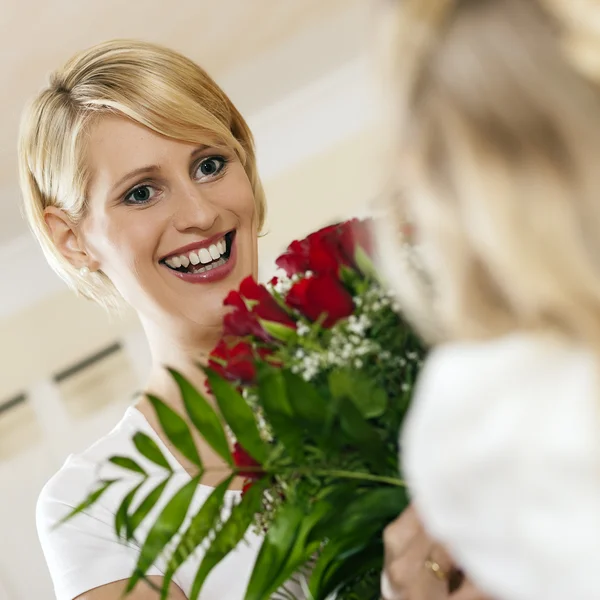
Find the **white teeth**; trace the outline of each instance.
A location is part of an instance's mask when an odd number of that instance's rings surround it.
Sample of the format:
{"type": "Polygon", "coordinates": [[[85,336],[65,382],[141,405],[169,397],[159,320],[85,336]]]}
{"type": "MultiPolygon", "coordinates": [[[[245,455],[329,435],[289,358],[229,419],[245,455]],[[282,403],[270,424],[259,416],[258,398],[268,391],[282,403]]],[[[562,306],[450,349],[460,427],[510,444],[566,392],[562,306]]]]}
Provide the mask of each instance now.
{"type": "Polygon", "coordinates": [[[199,252],[200,261],[204,264],[210,263],[213,259],[210,252],[206,248],[202,248],[199,252]]]}
{"type": "MultiPolygon", "coordinates": [[[[218,260],[227,252],[227,243],[224,237],[222,239],[206,248],[201,248],[186,255],[182,255],[170,258],[165,261],[168,266],[175,269],[182,267],[187,268],[191,265],[195,266],[201,263],[204,265],[217,261],[211,268],[225,263],[225,260],[218,260]]],[[[194,270],[194,272],[203,272],[200,270],[194,270]]]]}

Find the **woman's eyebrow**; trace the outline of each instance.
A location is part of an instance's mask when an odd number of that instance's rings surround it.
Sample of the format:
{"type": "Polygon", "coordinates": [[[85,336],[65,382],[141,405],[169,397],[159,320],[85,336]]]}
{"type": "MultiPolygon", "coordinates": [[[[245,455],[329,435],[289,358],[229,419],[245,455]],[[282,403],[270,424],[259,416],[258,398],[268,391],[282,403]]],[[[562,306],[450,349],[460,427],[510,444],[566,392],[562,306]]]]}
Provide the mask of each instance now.
{"type": "MultiPolygon", "coordinates": [[[[135,169],[127,173],[114,184],[111,189],[111,193],[115,192],[119,188],[126,182],[131,179],[140,175],[146,174],[157,171],[161,169],[160,165],[147,165],[135,169]]],[[[189,156],[193,157],[209,148],[207,145],[202,144],[193,149],[189,156]]]]}

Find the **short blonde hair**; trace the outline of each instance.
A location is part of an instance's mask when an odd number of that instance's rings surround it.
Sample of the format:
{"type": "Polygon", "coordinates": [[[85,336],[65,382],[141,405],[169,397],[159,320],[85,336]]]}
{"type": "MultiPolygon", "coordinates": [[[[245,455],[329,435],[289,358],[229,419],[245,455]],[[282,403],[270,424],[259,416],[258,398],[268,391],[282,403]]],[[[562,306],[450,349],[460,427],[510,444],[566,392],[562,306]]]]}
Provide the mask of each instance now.
{"type": "Polygon", "coordinates": [[[205,143],[207,134],[235,150],[243,164],[252,186],[257,208],[259,228],[263,226],[266,207],[264,193],[257,169],[253,138],[247,123],[226,95],[203,69],[179,53],[157,45],[133,40],[116,40],[97,45],[73,57],[66,65],[51,76],[50,85],[38,95],[24,112],[19,139],[20,180],[27,219],[51,266],[77,292],[107,307],[119,306],[119,295],[108,278],[102,272],[85,278],[63,257],[54,244],[44,218],[44,210],[51,205],[63,209],[76,225],[85,215],[89,170],[84,163],[86,133],[95,119],[106,114],[120,114],[160,134],[176,140],[192,143],[205,143]]]}
{"type": "MultiPolygon", "coordinates": [[[[405,293],[413,301],[408,311],[431,340],[490,338],[514,330],[551,329],[574,338],[600,343],[600,170],[597,163],[600,152],[600,94],[595,83],[576,68],[562,44],[561,23],[551,18],[536,0],[397,0],[393,32],[388,28],[387,53],[394,83],[390,110],[397,180],[402,189],[388,201],[395,232],[401,230],[403,219],[414,219],[423,254],[435,257],[424,264],[434,289],[430,298],[405,293]]],[[[387,269],[403,296],[405,285],[388,249],[387,269]]]]}

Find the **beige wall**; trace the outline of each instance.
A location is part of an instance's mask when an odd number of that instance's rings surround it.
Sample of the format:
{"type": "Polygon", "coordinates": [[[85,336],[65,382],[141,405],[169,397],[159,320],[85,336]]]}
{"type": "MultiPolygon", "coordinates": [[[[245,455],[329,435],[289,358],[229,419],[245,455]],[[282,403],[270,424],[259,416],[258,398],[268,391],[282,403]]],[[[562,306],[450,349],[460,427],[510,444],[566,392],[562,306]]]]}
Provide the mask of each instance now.
{"type": "Polygon", "coordinates": [[[368,203],[378,193],[378,185],[381,180],[377,156],[379,156],[374,132],[367,130],[322,152],[317,153],[278,178],[265,182],[265,186],[269,203],[268,233],[262,240],[261,251],[265,260],[271,261],[293,239],[306,234],[319,226],[364,212],[368,203]]]}
{"type": "MultiPolygon", "coordinates": [[[[267,272],[274,258],[292,239],[305,234],[319,226],[364,210],[365,205],[377,192],[377,165],[374,135],[366,131],[324,151],[319,152],[282,175],[264,182],[269,202],[269,213],[266,234],[261,240],[262,267],[267,272]]],[[[26,389],[36,381],[48,377],[110,344],[120,337],[123,330],[135,327],[136,321],[130,314],[123,320],[116,317],[108,317],[100,308],[66,291],[47,298],[31,308],[0,322],[0,401],[26,389]]]]}

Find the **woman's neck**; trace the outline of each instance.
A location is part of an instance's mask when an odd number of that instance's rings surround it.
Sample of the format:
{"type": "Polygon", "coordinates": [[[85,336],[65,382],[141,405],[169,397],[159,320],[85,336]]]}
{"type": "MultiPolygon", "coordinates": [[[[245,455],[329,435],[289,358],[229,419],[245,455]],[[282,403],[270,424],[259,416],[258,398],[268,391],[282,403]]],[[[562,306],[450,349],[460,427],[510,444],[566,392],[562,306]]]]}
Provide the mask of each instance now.
{"type": "MultiPolygon", "coordinates": [[[[179,372],[199,391],[204,392],[206,380],[205,375],[199,367],[207,364],[210,353],[221,337],[221,328],[205,328],[203,336],[193,339],[189,336],[184,339],[176,339],[166,336],[154,327],[144,324],[153,358],[153,364],[146,391],[158,397],[181,415],[189,422],[179,389],[166,368],[171,368],[179,372]]],[[[203,478],[203,483],[215,485],[222,480],[225,464],[194,430],[193,425],[189,424],[207,472],[203,478]]],[[[164,434],[150,402],[144,396],[136,406],[183,467],[191,474],[196,473],[196,467],[176,451],[164,434]]]]}
{"type": "Polygon", "coordinates": [[[200,333],[176,335],[165,334],[164,328],[156,327],[154,323],[142,321],[152,355],[152,368],[146,391],[157,396],[176,409],[182,407],[177,386],[168,372],[167,368],[177,370],[197,388],[204,389],[205,377],[199,366],[206,365],[211,352],[220,339],[222,331],[221,327],[203,327],[200,333]]]}

